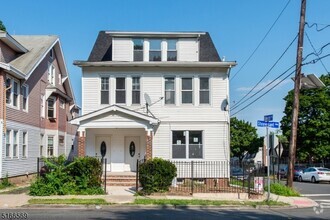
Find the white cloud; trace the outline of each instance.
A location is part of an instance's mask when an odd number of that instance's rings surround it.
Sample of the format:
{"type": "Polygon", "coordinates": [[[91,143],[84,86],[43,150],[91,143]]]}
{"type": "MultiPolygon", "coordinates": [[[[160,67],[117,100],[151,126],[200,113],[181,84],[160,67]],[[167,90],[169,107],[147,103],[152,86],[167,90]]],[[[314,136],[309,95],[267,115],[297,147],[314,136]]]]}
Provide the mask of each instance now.
{"type": "MultiPolygon", "coordinates": [[[[278,83],[279,83],[273,90],[277,90],[281,88],[283,86],[287,84],[292,82],[292,80],[288,79],[287,79],[280,83],[278,82],[282,81],[279,79],[277,80],[276,80],[266,87],[263,91],[267,91],[267,89],[271,89],[270,88],[278,83]]],[[[262,82],[255,88],[254,89],[252,92],[255,92],[260,90],[264,87],[271,82],[271,80],[267,80],[269,81],[262,82]]],[[[250,87],[240,87],[235,90],[237,91],[241,91],[246,92],[244,91],[249,91],[254,87],[252,86],[250,87]]]]}

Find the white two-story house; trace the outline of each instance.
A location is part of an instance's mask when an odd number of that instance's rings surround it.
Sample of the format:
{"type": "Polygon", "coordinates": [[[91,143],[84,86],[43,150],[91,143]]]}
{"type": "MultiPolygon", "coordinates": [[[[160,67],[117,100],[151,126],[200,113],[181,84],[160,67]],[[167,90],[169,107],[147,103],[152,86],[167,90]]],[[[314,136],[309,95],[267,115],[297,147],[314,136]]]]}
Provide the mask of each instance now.
{"type": "Polygon", "coordinates": [[[236,62],[224,62],[219,56],[208,32],[134,32],[100,31],[91,53],[87,61],[75,61],[74,64],[82,68],[82,116],[70,122],[79,126],[78,156],[104,156],[107,160],[107,169],[113,172],[135,171],[137,159],[158,157],[171,160],[182,160],[229,161],[230,154],[229,139],[229,113],[228,109],[229,93],[229,77],[230,69],[235,66],[236,62]]]}

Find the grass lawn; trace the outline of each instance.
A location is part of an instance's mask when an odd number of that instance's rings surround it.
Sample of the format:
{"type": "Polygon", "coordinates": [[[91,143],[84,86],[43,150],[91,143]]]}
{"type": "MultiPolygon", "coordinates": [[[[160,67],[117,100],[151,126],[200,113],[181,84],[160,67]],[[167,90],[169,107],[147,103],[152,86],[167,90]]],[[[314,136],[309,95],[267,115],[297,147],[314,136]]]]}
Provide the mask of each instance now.
{"type": "Polygon", "coordinates": [[[28,202],[31,204],[66,204],[83,205],[110,205],[103,199],[86,199],[72,198],[70,199],[30,199],[28,202]]]}
{"type": "Polygon", "coordinates": [[[196,199],[190,200],[168,199],[151,199],[137,198],[134,203],[134,204],[141,205],[173,205],[182,206],[191,205],[212,206],[224,206],[228,205],[241,206],[250,206],[255,207],[259,205],[280,206],[285,206],[289,204],[273,201],[266,202],[268,201],[253,202],[255,201],[232,201],[226,200],[222,201],[210,200],[200,200],[196,199]]]}
{"type": "MultiPolygon", "coordinates": [[[[271,184],[270,185],[270,192],[275,194],[278,195],[290,197],[291,196],[295,197],[299,197],[300,195],[301,194],[294,189],[284,185],[285,184],[279,183],[273,183],[271,184]]],[[[265,188],[265,191],[267,191],[267,185],[265,188]]]]}

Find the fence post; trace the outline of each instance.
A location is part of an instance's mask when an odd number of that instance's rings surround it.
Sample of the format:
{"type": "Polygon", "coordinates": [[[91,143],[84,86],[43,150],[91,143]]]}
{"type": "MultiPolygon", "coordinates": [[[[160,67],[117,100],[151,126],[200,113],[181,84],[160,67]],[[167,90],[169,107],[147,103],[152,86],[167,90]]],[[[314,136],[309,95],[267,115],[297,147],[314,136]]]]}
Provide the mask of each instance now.
{"type": "Polygon", "coordinates": [[[104,177],[104,190],[106,194],[107,182],[107,158],[105,158],[104,161],[104,172],[105,170],[104,177]]]}
{"type": "Polygon", "coordinates": [[[195,162],[191,161],[191,195],[193,195],[194,189],[194,181],[193,183],[194,179],[194,165],[193,167],[194,163],[195,162]]]}
{"type": "Polygon", "coordinates": [[[40,175],[40,168],[39,170],[40,166],[39,168],[40,159],[41,158],[37,157],[37,177],[41,176],[40,175]]]}
{"type": "MultiPolygon", "coordinates": [[[[252,173],[249,172],[248,175],[248,198],[250,198],[250,196],[251,190],[250,192],[251,184],[251,177],[252,173]]],[[[243,176],[243,190],[244,188],[244,174],[243,176]]]]}
{"type": "Polygon", "coordinates": [[[136,192],[138,192],[139,184],[139,161],[137,158],[136,169],[136,192]]]}

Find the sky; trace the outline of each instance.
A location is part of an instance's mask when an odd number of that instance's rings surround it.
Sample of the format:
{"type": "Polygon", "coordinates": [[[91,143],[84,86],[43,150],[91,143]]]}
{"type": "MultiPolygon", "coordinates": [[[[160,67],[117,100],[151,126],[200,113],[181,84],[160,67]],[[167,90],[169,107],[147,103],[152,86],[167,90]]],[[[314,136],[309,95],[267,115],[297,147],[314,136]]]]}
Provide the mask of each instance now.
{"type": "MultiPolygon", "coordinates": [[[[30,1],[18,0],[5,1],[0,0],[1,10],[0,17],[10,35],[59,35],[63,51],[77,103],[81,106],[81,69],[73,65],[73,60],[87,60],[99,31],[104,30],[139,31],[208,31],[211,36],[220,56],[227,61],[237,61],[238,65],[230,71],[230,96],[231,114],[240,119],[250,122],[257,128],[257,120],[263,120],[264,115],[274,114],[274,121],[281,121],[285,104],[284,98],[294,85],[290,77],[284,79],[293,69],[273,83],[273,85],[283,80],[278,86],[240,112],[236,113],[260,95],[267,91],[269,87],[261,91],[255,96],[238,106],[239,102],[271,68],[294,39],[298,32],[300,12],[300,0],[154,0],[102,0],[92,1],[82,0],[78,1],[60,0],[53,1],[37,0],[30,1]],[[272,26],[286,5],[288,5],[271,30],[272,26]],[[262,41],[269,30],[267,37],[262,41]]],[[[317,22],[319,30],[330,23],[330,0],[307,0],[306,21],[310,25],[317,22]]],[[[294,41],[287,51],[262,81],[248,97],[258,91],[284,72],[296,62],[297,41],[294,41]]],[[[315,26],[311,27],[305,26],[305,30],[309,37],[313,46],[317,51],[330,41],[330,27],[318,32],[315,26]]],[[[330,70],[330,57],[326,57],[320,62],[303,66],[302,73],[320,76],[330,70]]],[[[305,35],[303,57],[314,51],[305,35]]],[[[330,53],[330,46],[323,48],[322,56],[330,53]]],[[[258,128],[258,135],[265,136],[265,128],[258,128]]],[[[312,60],[318,57],[311,54],[306,60],[312,60]]]]}

